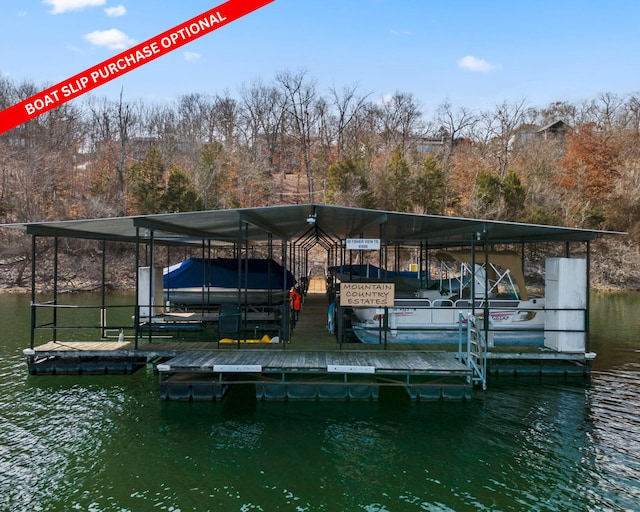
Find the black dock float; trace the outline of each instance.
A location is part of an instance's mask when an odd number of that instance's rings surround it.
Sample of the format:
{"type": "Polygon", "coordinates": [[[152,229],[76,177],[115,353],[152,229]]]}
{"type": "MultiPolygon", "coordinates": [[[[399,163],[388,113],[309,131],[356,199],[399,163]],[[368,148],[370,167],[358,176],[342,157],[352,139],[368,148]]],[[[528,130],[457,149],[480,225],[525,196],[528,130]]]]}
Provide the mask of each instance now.
{"type": "Polygon", "coordinates": [[[547,376],[551,377],[562,376],[590,378],[592,362],[596,358],[596,353],[571,353],[545,352],[529,353],[525,352],[511,353],[504,353],[488,352],[487,357],[487,369],[489,375],[498,376],[547,376]]]}
{"type": "Polygon", "coordinates": [[[129,375],[146,366],[148,358],[144,357],[63,357],[55,357],[35,358],[27,361],[29,375],[129,375]]]}
{"type": "Polygon", "coordinates": [[[103,341],[101,342],[49,342],[34,349],[27,349],[23,351],[27,358],[28,373],[32,375],[129,375],[158,359],[162,360],[175,356],[177,350],[164,348],[158,342],[145,350],[135,350],[132,342],[123,342],[103,341]]]}

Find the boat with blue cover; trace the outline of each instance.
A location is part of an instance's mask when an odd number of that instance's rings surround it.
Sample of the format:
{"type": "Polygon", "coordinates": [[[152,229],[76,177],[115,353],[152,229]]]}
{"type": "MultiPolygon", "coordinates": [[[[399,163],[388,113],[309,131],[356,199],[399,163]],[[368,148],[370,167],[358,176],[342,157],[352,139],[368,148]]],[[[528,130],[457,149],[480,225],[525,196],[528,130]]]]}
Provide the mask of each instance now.
{"type": "Polygon", "coordinates": [[[259,258],[219,258],[190,258],[164,269],[163,276],[164,300],[173,304],[194,305],[215,305],[242,302],[258,305],[282,303],[286,298],[288,291],[296,283],[292,272],[286,271],[276,260],[259,258]]]}

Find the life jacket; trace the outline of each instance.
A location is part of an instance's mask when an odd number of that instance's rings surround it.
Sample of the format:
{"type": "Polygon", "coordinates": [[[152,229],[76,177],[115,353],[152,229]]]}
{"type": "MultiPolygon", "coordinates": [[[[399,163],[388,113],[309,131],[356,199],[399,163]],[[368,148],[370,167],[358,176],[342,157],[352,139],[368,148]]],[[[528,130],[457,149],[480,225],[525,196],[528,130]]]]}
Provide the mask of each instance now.
{"type": "Polygon", "coordinates": [[[293,310],[298,311],[302,308],[301,307],[302,296],[294,287],[294,289],[290,291],[289,296],[290,303],[293,310]]]}

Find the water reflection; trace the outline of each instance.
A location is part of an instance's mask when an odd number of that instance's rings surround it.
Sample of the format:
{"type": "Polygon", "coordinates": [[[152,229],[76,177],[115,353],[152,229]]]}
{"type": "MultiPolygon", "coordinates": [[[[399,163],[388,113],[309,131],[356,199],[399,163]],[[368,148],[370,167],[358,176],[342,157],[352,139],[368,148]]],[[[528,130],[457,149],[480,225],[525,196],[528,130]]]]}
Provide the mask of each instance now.
{"type": "MultiPolygon", "coordinates": [[[[637,338],[640,295],[595,297],[592,302],[592,349],[598,353],[590,384],[543,380],[499,379],[470,402],[410,402],[387,397],[379,402],[256,402],[247,387],[222,402],[166,402],[159,400],[157,376],[147,370],[131,376],[27,377],[23,357],[24,333],[10,326],[0,352],[0,510],[98,510],[102,511],[181,510],[448,511],[453,510],[635,510],[640,499],[640,346],[637,338]]],[[[0,314],[10,323],[9,305],[0,314]]]]}
{"type": "MultiPolygon", "coordinates": [[[[625,510],[634,510],[640,502],[640,398],[637,385],[640,381],[640,372],[637,364],[635,370],[615,370],[593,374],[591,389],[588,392],[592,426],[592,455],[595,462],[592,476],[598,488],[605,490],[603,495],[612,497],[611,503],[625,510]]],[[[602,497],[591,491],[593,497],[602,503],[602,497]]]]}

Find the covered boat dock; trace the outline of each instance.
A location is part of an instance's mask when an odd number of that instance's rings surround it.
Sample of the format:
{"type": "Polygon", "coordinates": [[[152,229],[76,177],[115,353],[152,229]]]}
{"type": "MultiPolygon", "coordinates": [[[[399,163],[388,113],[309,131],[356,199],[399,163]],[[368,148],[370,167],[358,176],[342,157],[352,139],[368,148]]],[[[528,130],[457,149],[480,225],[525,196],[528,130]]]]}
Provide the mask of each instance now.
{"type": "MultiPolygon", "coordinates": [[[[32,315],[30,345],[24,350],[31,374],[129,373],[150,364],[159,373],[161,397],[168,399],[220,399],[233,384],[250,383],[256,386],[256,396],[263,399],[376,398],[382,387],[401,387],[414,399],[470,399],[476,387],[486,388],[491,372],[588,375],[594,354],[588,350],[588,301],[591,240],[611,232],[527,224],[390,212],[312,204],[38,223],[4,226],[22,229],[32,237],[32,315]],[[471,271],[497,247],[526,254],[540,246],[560,260],[579,259],[585,261],[585,305],[563,312],[578,318],[579,327],[545,329],[543,346],[491,346],[491,325],[482,319],[482,308],[490,307],[486,296],[483,307],[470,300],[469,315],[460,324],[458,344],[387,344],[389,305],[381,306],[380,340],[378,344],[363,344],[355,338],[348,319],[353,307],[340,301],[340,286],[349,278],[338,279],[327,270],[369,263],[396,273],[409,269],[418,281],[427,280],[436,250],[464,249],[472,255],[471,271]],[[222,305],[203,300],[197,305],[176,305],[162,291],[162,271],[186,257],[206,259],[223,256],[237,263],[237,284],[222,305]],[[61,238],[96,240],[102,249],[102,303],[82,306],[67,304],[57,282],[61,238]],[[113,306],[105,289],[109,244],[134,243],[136,285],[135,304],[113,306]],[[277,261],[274,272],[292,273],[306,297],[298,320],[293,319],[286,296],[289,281],[267,290],[266,300],[253,304],[247,269],[249,258],[277,261]],[[101,312],[95,338],[67,339],[66,313],[89,307],[101,312]],[[49,244],[53,261],[53,286],[45,299],[36,278],[42,245],[49,244]],[[582,343],[549,345],[546,340],[565,330],[582,343]],[[323,293],[310,293],[309,280],[321,280],[323,293]],[[126,311],[115,324],[109,309],[126,311]]],[[[76,334],[97,326],[73,325],[76,334]]],[[[203,297],[211,291],[202,286],[203,297]]]]}

